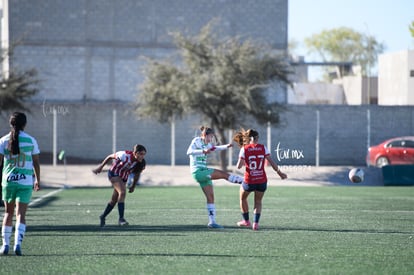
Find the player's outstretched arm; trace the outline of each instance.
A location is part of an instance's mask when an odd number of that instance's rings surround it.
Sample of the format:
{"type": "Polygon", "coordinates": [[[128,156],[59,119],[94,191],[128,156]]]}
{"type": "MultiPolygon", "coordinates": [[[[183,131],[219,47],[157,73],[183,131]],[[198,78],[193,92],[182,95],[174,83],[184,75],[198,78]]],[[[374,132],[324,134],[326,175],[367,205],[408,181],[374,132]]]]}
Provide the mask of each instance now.
{"type": "Polygon", "coordinates": [[[228,149],[228,148],[232,147],[232,144],[225,144],[223,145],[213,146],[211,149],[211,151],[220,151],[228,149]]]}
{"type": "Polygon", "coordinates": [[[115,158],[115,155],[113,154],[109,155],[108,155],[97,168],[96,168],[91,171],[95,174],[99,174],[102,170],[105,165],[111,160],[115,158]]]}

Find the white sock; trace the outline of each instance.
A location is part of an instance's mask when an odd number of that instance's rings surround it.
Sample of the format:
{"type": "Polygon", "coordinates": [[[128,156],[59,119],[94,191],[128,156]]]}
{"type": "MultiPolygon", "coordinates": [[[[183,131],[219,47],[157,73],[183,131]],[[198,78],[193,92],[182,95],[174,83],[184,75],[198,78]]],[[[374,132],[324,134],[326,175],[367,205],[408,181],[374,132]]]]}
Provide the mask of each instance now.
{"type": "Polygon", "coordinates": [[[215,218],[216,217],[215,204],[207,203],[207,207],[209,222],[209,224],[216,223],[215,218]]]}
{"type": "Polygon", "coordinates": [[[3,226],[1,232],[3,245],[10,245],[10,238],[12,234],[12,226],[3,226]]]}
{"type": "Polygon", "coordinates": [[[21,245],[23,239],[25,234],[26,229],[26,225],[24,224],[16,223],[15,228],[15,246],[17,245],[21,245]]]}
{"type": "Polygon", "coordinates": [[[228,178],[228,182],[229,181],[233,183],[242,183],[243,181],[243,177],[236,175],[230,174],[228,178]]]}

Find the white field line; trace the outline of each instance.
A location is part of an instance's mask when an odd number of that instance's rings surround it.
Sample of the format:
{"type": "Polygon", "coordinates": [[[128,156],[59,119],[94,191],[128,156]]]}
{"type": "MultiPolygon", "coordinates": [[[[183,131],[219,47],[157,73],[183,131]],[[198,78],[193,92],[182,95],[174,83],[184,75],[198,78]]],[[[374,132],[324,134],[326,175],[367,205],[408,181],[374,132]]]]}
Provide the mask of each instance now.
{"type": "Polygon", "coordinates": [[[48,193],[40,197],[35,200],[30,202],[28,206],[32,206],[38,203],[44,199],[48,197],[52,196],[64,190],[65,189],[64,187],[59,189],[58,189],[48,193]]]}

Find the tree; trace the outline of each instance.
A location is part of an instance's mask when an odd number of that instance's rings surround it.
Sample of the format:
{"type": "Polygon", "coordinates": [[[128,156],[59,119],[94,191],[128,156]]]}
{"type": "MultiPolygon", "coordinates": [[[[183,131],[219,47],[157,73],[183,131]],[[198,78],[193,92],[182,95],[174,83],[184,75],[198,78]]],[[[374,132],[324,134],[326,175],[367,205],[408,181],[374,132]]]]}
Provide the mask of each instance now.
{"type": "MultiPolygon", "coordinates": [[[[271,83],[277,82],[290,84],[288,77],[292,71],[284,56],[275,54],[267,45],[259,45],[248,39],[243,41],[239,38],[235,37],[220,41],[212,32],[212,21],[196,35],[187,37],[180,33],[173,33],[174,41],[180,53],[180,63],[169,60],[158,61],[154,60],[149,60],[144,72],[146,76],[136,106],[136,111],[139,116],[154,118],[163,123],[168,121],[172,118],[181,118],[185,115],[194,112],[202,115],[204,121],[209,122],[211,127],[215,128],[221,143],[227,143],[226,130],[240,127],[247,117],[252,117],[260,124],[269,121],[275,124],[279,123],[279,113],[284,109],[281,105],[274,102],[268,102],[265,93],[271,83]]],[[[226,152],[222,151],[220,156],[222,170],[227,168],[226,152]]]]}
{"type": "Polygon", "coordinates": [[[414,39],[414,20],[413,22],[412,20],[411,25],[409,25],[409,30],[411,34],[411,35],[414,39]]]}
{"type": "MultiPolygon", "coordinates": [[[[37,85],[39,83],[37,70],[33,69],[23,70],[12,69],[12,70],[8,72],[4,72],[0,81],[0,115],[3,111],[16,110],[21,110],[30,111],[25,105],[26,100],[34,95],[38,92],[37,85]]],[[[7,58],[11,59],[12,55],[12,51],[2,50],[1,57],[1,63],[7,58]]]]}
{"type": "Polygon", "coordinates": [[[368,75],[371,68],[376,64],[378,55],[383,52],[385,46],[379,42],[372,36],[357,32],[350,28],[342,27],[329,30],[325,30],[320,33],[312,35],[312,36],[305,39],[305,43],[311,53],[313,52],[319,55],[324,62],[351,62],[355,65],[360,65],[364,76],[368,75]]]}

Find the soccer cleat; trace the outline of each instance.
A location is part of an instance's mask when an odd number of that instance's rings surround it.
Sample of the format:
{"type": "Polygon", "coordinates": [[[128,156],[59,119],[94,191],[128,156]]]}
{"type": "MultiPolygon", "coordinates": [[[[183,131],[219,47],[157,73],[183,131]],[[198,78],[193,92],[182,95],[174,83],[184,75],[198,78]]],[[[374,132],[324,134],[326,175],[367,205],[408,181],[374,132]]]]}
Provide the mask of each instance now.
{"type": "Polygon", "coordinates": [[[119,220],[119,225],[121,226],[125,226],[130,224],[123,218],[122,218],[120,219],[119,220]]]}
{"type": "Polygon", "coordinates": [[[100,223],[100,227],[104,227],[105,225],[105,218],[102,214],[100,217],[99,215],[100,223]]]}
{"type": "Polygon", "coordinates": [[[259,230],[259,224],[255,222],[254,224],[253,222],[252,229],[255,231],[259,230]]]}
{"type": "Polygon", "coordinates": [[[9,245],[4,245],[1,247],[0,254],[1,255],[8,255],[9,249],[9,245]]]}
{"type": "Polygon", "coordinates": [[[14,248],[14,251],[17,256],[22,256],[21,248],[20,245],[16,245],[14,248]]]}
{"type": "Polygon", "coordinates": [[[240,227],[250,227],[251,225],[250,221],[249,220],[245,221],[247,220],[242,220],[238,222],[237,221],[237,225],[240,227]]]}
{"type": "Polygon", "coordinates": [[[207,226],[208,228],[213,229],[223,229],[224,227],[216,223],[209,223],[207,226]]]}

